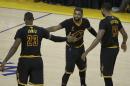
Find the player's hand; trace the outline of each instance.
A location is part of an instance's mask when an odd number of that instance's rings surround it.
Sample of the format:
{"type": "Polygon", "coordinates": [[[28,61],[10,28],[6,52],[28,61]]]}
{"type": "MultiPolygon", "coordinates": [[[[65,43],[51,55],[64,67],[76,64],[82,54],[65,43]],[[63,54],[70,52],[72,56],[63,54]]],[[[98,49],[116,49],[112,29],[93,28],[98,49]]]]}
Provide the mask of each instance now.
{"type": "Polygon", "coordinates": [[[70,43],[73,43],[77,41],[78,39],[72,35],[70,33],[67,37],[67,41],[70,43]]]}
{"type": "Polygon", "coordinates": [[[89,52],[84,52],[81,57],[82,60],[85,61],[86,57],[88,53],[89,52]]]}
{"type": "Polygon", "coordinates": [[[127,46],[126,43],[122,43],[121,45],[121,49],[125,52],[127,50],[127,46]]]}
{"type": "Polygon", "coordinates": [[[5,68],[5,64],[3,63],[1,64],[0,65],[0,71],[2,71],[3,72],[5,68]]]}

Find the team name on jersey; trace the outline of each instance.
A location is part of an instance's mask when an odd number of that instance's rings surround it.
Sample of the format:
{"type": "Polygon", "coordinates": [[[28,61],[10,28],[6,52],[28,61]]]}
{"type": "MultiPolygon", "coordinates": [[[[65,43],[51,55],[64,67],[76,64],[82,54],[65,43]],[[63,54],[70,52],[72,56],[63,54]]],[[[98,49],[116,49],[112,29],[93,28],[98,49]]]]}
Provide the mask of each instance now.
{"type": "Polygon", "coordinates": [[[28,30],[28,33],[37,33],[37,29],[36,31],[33,27],[29,27],[31,28],[28,30]]]}
{"type": "Polygon", "coordinates": [[[73,36],[79,39],[77,40],[79,40],[83,37],[84,31],[84,30],[80,30],[74,33],[72,33],[73,36]]]}
{"type": "Polygon", "coordinates": [[[109,23],[114,24],[118,24],[120,22],[117,20],[111,20],[111,22],[109,23]]]}

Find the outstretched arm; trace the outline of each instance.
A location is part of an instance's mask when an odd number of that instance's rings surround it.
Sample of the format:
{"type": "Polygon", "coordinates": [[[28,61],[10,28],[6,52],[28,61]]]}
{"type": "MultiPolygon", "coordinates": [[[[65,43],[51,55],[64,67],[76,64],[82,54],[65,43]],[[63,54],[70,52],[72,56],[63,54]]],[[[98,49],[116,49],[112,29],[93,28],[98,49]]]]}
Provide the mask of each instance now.
{"type": "MultiPolygon", "coordinates": [[[[77,41],[77,38],[73,36],[70,34],[66,37],[57,36],[53,35],[51,35],[47,29],[42,29],[44,30],[43,33],[43,37],[47,39],[49,39],[55,42],[65,42],[63,41],[73,42],[77,41]]],[[[62,28],[61,25],[60,27],[62,28]]],[[[53,30],[53,27],[52,28],[53,30]]],[[[60,29],[60,28],[59,27],[59,29],[60,29]]]]}
{"type": "Polygon", "coordinates": [[[104,30],[99,30],[99,31],[96,38],[92,43],[88,49],[87,48],[86,52],[90,52],[93,48],[95,48],[98,43],[100,42],[105,32],[104,30]]]}
{"type": "Polygon", "coordinates": [[[4,69],[4,67],[8,60],[14,55],[18,48],[21,42],[21,39],[17,38],[14,43],[12,47],[10,49],[6,57],[3,61],[0,67],[0,71],[3,71],[4,69]]]}
{"type": "Polygon", "coordinates": [[[50,32],[54,32],[63,28],[62,27],[59,23],[59,25],[46,28],[46,30],[48,30],[50,32]]]}
{"type": "Polygon", "coordinates": [[[105,32],[105,30],[99,30],[96,38],[92,43],[89,48],[84,52],[86,53],[83,53],[82,58],[84,61],[85,59],[85,58],[89,52],[97,46],[97,45],[101,40],[105,32]]]}
{"type": "Polygon", "coordinates": [[[70,34],[66,37],[62,37],[58,36],[50,35],[50,40],[51,40],[55,42],[62,42],[67,41],[71,43],[74,42],[78,41],[77,40],[77,38],[73,36],[71,36],[70,34]]]}
{"type": "Polygon", "coordinates": [[[49,39],[55,42],[63,42],[67,40],[67,37],[62,37],[58,36],[50,35],[50,38],[49,39]]]}

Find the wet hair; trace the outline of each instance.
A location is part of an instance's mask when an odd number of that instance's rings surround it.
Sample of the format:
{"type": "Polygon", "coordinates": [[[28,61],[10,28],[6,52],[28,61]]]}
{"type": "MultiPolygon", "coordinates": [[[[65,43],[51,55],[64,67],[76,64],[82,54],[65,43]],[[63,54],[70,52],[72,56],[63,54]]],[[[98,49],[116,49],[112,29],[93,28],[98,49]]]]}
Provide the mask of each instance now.
{"type": "Polygon", "coordinates": [[[112,7],[110,3],[107,2],[103,4],[102,5],[101,9],[105,9],[107,11],[111,11],[112,7]]]}
{"type": "Polygon", "coordinates": [[[80,11],[83,15],[83,9],[79,7],[75,7],[74,12],[76,11],[80,11]]]}
{"type": "Polygon", "coordinates": [[[30,12],[26,12],[24,16],[24,20],[34,20],[33,14],[30,12]]]}

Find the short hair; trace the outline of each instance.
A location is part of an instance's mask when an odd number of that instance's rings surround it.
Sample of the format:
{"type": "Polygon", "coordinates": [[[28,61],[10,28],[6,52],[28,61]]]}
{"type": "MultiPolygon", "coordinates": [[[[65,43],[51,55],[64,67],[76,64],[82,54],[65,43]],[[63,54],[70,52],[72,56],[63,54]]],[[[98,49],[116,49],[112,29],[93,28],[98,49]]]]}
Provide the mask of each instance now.
{"type": "Polygon", "coordinates": [[[83,15],[83,9],[79,7],[75,7],[74,12],[76,11],[80,11],[83,15]]]}
{"type": "Polygon", "coordinates": [[[33,14],[30,12],[26,12],[24,16],[24,19],[29,20],[34,20],[33,14]]]}
{"type": "Polygon", "coordinates": [[[103,3],[101,8],[107,10],[107,11],[111,11],[112,7],[110,3],[106,2],[107,3],[103,3]]]}

